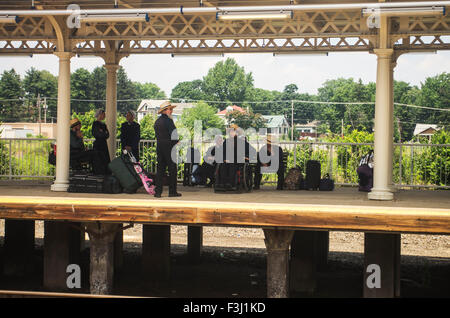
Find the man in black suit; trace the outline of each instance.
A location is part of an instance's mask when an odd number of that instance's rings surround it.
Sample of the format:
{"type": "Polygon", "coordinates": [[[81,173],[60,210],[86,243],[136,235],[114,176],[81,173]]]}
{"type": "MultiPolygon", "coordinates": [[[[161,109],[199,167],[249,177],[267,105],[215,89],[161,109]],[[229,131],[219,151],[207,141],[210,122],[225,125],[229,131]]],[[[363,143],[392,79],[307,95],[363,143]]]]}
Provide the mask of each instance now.
{"type": "Polygon", "coordinates": [[[277,190],[281,190],[283,189],[285,169],[283,161],[283,150],[279,146],[272,144],[271,136],[268,136],[266,145],[261,148],[258,154],[258,160],[255,171],[254,182],[254,189],[259,190],[262,177],[261,170],[263,166],[266,171],[265,172],[273,173],[277,173],[277,190]],[[271,159],[278,160],[278,164],[271,159]]]}
{"type": "Polygon", "coordinates": [[[178,142],[178,136],[176,132],[176,128],[172,118],[173,109],[177,106],[172,105],[169,101],[161,105],[158,114],[161,114],[155,122],[154,126],[157,143],[157,173],[155,182],[156,184],[155,193],[155,197],[160,198],[163,190],[163,176],[165,173],[166,168],[168,168],[169,176],[169,197],[178,197],[182,195],[177,192],[177,166],[172,157],[171,158],[172,149],[178,142]]]}
{"type": "Polygon", "coordinates": [[[132,151],[131,152],[139,163],[139,153],[140,131],[140,125],[134,121],[135,117],[134,112],[130,110],[126,115],[126,122],[122,124],[121,129],[121,135],[120,137],[122,150],[132,151]]]}

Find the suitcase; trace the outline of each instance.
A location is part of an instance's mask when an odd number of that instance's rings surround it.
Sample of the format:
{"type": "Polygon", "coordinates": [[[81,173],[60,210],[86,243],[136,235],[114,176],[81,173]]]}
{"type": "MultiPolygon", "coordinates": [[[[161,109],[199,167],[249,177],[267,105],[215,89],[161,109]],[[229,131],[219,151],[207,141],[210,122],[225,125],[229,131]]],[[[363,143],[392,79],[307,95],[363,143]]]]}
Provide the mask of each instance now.
{"type": "Polygon", "coordinates": [[[87,174],[75,174],[69,177],[69,185],[68,192],[81,193],[103,193],[104,176],[95,175],[87,174]]]}
{"type": "Polygon", "coordinates": [[[108,176],[105,176],[103,187],[104,193],[113,194],[123,193],[123,188],[120,183],[116,176],[110,175],[106,175],[108,176]]]}
{"type": "Polygon", "coordinates": [[[306,164],[306,172],[305,185],[306,189],[318,190],[320,182],[321,178],[321,166],[319,161],[313,160],[308,160],[306,164]]]}
{"type": "Polygon", "coordinates": [[[128,158],[124,156],[120,156],[112,160],[108,165],[108,166],[112,173],[119,181],[121,186],[122,186],[125,193],[135,193],[142,184],[140,177],[138,176],[133,167],[133,165],[128,158]]]}

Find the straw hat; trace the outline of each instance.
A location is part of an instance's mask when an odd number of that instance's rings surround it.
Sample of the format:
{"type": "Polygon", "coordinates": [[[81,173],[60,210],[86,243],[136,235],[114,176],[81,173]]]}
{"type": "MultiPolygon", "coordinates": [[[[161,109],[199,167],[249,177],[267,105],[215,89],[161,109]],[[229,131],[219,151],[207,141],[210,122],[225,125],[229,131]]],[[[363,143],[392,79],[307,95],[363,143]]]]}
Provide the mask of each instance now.
{"type": "Polygon", "coordinates": [[[230,129],[235,129],[235,130],[239,129],[239,126],[235,124],[231,124],[230,127],[230,129]]]}
{"type": "Polygon", "coordinates": [[[266,142],[268,144],[272,144],[272,136],[271,135],[267,135],[266,142]]]}
{"type": "Polygon", "coordinates": [[[160,114],[164,111],[171,108],[175,108],[176,106],[171,104],[171,102],[169,101],[168,101],[164,102],[164,103],[160,105],[160,109],[158,110],[158,114],[160,114]]]}
{"type": "Polygon", "coordinates": [[[70,120],[70,128],[72,128],[78,125],[81,125],[81,122],[78,120],[80,119],[74,118],[70,120]]]}

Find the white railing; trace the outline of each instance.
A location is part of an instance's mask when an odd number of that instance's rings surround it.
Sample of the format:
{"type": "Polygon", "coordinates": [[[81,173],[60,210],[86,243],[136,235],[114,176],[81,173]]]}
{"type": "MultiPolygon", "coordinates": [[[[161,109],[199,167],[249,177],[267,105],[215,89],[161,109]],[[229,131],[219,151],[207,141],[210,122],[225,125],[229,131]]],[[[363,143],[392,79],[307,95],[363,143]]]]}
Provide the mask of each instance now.
{"type": "MultiPolygon", "coordinates": [[[[393,163],[393,181],[395,185],[402,187],[450,188],[450,144],[408,144],[394,144],[393,163]]],[[[295,166],[299,166],[304,170],[307,160],[313,159],[321,162],[322,175],[328,173],[335,181],[336,185],[357,185],[358,179],[356,171],[360,159],[373,148],[373,144],[369,143],[299,142],[282,141],[280,145],[284,151],[288,151],[288,169],[295,166]]],[[[0,180],[50,180],[54,178],[55,170],[54,166],[48,163],[48,155],[55,140],[51,139],[25,138],[2,138],[0,142],[0,180]]],[[[156,172],[156,142],[152,140],[140,140],[140,160],[145,169],[152,172],[156,172]]],[[[263,182],[275,182],[276,174],[263,175],[263,182]]],[[[201,152],[203,155],[213,143],[202,143],[201,152]]],[[[182,179],[182,165],[178,164],[178,178],[182,179]]],[[[257,149],[262,146],[262,142],[257,141],[251,144],[257,149]]],[[[117,155],[120,155],[120,141],[117,139],[117,155]]],[[[85,140],[87,147],[91,147],[93,140],[85,140]]]]}

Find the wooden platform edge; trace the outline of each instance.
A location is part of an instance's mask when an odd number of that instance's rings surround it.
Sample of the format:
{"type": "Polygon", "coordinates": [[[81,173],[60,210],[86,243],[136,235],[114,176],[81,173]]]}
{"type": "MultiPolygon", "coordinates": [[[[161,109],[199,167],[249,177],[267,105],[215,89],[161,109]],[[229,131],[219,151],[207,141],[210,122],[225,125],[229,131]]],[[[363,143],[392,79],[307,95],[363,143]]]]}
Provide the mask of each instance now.
{"type": "Polygon", "coordinates": [[[73,198],[35,197],[0,197],[0,218],[14,219],[54,220],[80,222],[92,222],[96,221],[107,222],[136,223],[237,226],[273,227],[300,229],[363,231],[407,233],[442,234],[450,234],[450,209],[440,209],[410,208],[391,206],[317,205],[309,204],[291,204],[239,203],[204,201],[158,200],[117,200],[73,198]]]}

